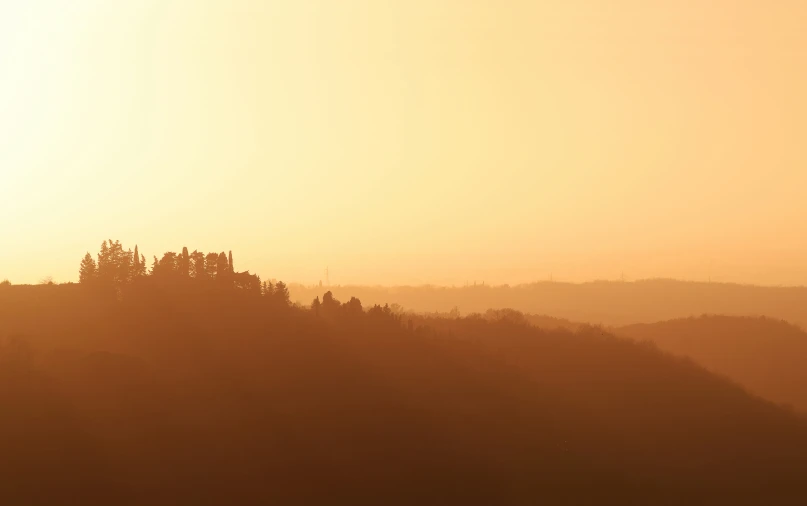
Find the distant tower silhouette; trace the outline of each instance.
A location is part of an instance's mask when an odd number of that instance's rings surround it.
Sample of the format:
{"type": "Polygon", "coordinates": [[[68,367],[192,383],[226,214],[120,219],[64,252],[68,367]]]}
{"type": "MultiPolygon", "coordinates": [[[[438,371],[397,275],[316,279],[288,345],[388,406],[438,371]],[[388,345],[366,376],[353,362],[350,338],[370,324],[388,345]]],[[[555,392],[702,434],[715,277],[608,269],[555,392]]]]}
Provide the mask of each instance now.
{"type": "Polygon", "coordinates": [[[325,273],[326,281],[326,285],[329,286],[330,286],[329,275],[329,269],[326,265],[325,273]]]}

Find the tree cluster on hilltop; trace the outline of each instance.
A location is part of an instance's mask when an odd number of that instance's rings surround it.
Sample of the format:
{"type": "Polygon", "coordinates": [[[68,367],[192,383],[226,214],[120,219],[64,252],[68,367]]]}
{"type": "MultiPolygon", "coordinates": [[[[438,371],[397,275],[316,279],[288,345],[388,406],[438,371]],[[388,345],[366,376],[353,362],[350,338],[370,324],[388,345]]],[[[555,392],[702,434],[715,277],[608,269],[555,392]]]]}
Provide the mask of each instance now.
{"type": "Polygon", "coordinates": [[[331,291],[327,291],[323,296],[321,302],[319,296],[315,297],[310,306],[310,311],[316,316],[320,316],[329,320],[343,319],[366,313],[369,318],[373,319],[388,320],[400,323],[403,315],[394,313],[389,304],[381,305],[375,304],[365,311],[360,300],[356,297],[351,297],[348,301],[343,303],[336,299],[331,291]]]}
{"type": "Polygon", "coordinates": [[[102,284],[118,285],[132,282],[136,278],[146,275],[145,258],[138,250],[136,245],[134,252],[130,249],[124,250],[121,242],[109,240],[104,241],[97,256],[97,262],[88,251],[80,263],[79,276],[79,282],[85,284],[97,283],[102,284]]]}
{"type": "Polygon", "coordinates": [[[235,271],[232,252],[206,253],[196,250],[189,252],[187,247],[183,247],[180,253],[169,251],[164,253],[161,258],[154,256],[151,268],[147,268],[145,256],[139,252],[138,247],[126,250],[121,243],[110,239],[102,243],[96,259],[88,252],[81,262],[79,270],[79,284],[101,287],[113,287],[119,289],[135,282],[139,279],[148,278],[162,284],[181,283],[191,279],[197,282],[214,282],[220,286],[229,286],[245,290],[258,295],[267,295],[288,305],[289,301],[288,289],[282,281],[262,283],[259,276],[246,271],[240,272],[235,271]]]}
{"type": "MultiPolygon", "coordinates": [[[[133,249],[125,249],[121,243],[110,239],[102,243],[95,259],[88,251],[79,266],[79,284],[95,288],[114,288],[120,290],[137,283],[148,281],[163,287],[201,283],[206,286],[221,288],[234,288],[247,293],[262,296],[275,307],[291,307],[290,293],[287,284],[282,281],[261,281],[260,275],[235,271],[232,252],[206,253],[195,250],[191,253],[186,246],[179,252],[165,252],[160,259],[154,255],[151,269],[147,268],[145,256],[140,253],[137,245],[133,249]]],[[[329,290],[321,298],[317,296],[307,308],[317,316],[330,320],[340,320],[364,313],[373,318],[401,321],[401,315],[396,313],[397,304],[374,305],[365,311],[359,298],[353,297],[343,304],[329,290]]]]}

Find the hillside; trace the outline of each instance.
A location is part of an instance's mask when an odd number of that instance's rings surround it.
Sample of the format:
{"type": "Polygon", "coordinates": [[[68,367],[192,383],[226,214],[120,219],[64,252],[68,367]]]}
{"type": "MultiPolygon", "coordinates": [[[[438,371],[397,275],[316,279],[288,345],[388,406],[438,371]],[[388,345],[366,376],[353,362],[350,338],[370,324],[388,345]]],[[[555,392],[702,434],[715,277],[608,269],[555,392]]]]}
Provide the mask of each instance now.
{"type": "Polygon", "coordinates": [[[147,279],[132,283],[118,300],[82,287],[50,286],[0,289],[0,404],[0,501],[4,504],[504,504],[804,504],[807,499],[807,421],[759,398],[689,362],[587,326],[576,333],[563,330],[546,331],[505,319],[413,317],[411,325],[383,307],[363,308],[358,299],[341,303],[327,296],[314,310],[279,306],[254,293],[188,283],[166,284],[147,279]]]}
{"type": "Polygon", "coordinates": [[[613,329],[616,334],[636,339],[653,341],[660,348],[669,352],[690,357],[700,364],[745,386],[755,393],[776,402],[790,405],[807,413],[807,370],[805,366],[807,354],[807,334],[798,327],[783,321],[766,318],[714,316],[702,316],[648,324],[639,324],[613,329]]]}
{"type": "Polygon", "coordinates": [[[654,322],[705,314],[720,314],[736,316],[765,316],[790,321],[807,327],[807,287],[770,287],[717,283],[706,283],[665,280],[647,280],[632,282],[594,282],[578,284],[555,282],[547,282],[510,286],[495,286],[481,285],[462,287],[413,286],[390,287],[344,286],[323,288],[289,285],[292,300],[307,303],[324,290],[331,290],[337,298],[344,299],[354,296],[369,304],[397,303],[407,309],[418,312],[449,312],[456,306],[462,314],[483,313],[490,308],[511,308],[525,313],[542,314],[574,321],[615,326],[654,322]]]}

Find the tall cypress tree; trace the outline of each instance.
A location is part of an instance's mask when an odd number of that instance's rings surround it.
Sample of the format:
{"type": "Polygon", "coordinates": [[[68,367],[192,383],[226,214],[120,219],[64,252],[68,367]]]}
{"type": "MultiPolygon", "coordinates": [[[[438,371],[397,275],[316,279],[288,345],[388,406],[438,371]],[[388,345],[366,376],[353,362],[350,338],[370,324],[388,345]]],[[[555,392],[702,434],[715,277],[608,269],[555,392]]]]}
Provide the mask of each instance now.
{"type": "Polygon", "coordinates": [[[88,251],[80,264],[79,277],[79,282],[83,284],[87,284],[91,282],[96,279],[97,275],[97,268],[96,263],[88,251]]]}
{"type": "Polygon", "coordinates": [[[133,262],[131,278],[134,279],[141,276],[141,260],[138,249],[138,246],[136,245],[134,250],[133,257],[133,262]]]}
{"type": "Polygon", "coordinates": [[[187,247],[183,247],[181,257],[179,261],[179,268],[181,276],[185,277],[189,277],[190,264],[189,253],[187,247]]]}

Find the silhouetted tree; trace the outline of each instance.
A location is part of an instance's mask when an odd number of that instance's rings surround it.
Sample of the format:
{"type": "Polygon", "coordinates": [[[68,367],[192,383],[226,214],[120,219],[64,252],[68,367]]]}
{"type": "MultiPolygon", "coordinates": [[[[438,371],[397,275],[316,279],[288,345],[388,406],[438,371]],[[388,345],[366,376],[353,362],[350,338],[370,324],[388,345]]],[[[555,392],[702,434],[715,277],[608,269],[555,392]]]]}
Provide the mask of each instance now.
{"type": "Polygon", "coordinates": [[[187,247],[183,247],[181,256],[178,259],[178,268],[180,275],[184,277],[188,277],[190,273],[190,258],[189,253],[187,247]]]}
{"type": "Polygon", "coordinates": [[[312,301],[311,308],[312,312],[317,316],[319,316],[320,309],[321,307],[321,303],[318,296],[312,301]]]}
{"type": "Polygon", "coordinates": [[[227,257],[223,251],[218,255],[216,270],[217,268],[217,279],[222,280],[229,274],[229,270],[227,257]]]}
{"type": "Polygon", "coordinates": [[[355,297],[351,297],[351,299],[346,303],[343,306],[344,311],[348,314],[356,315],[357,314],[362,313],[362,307],[361,303],[359,299],[355,297]]]}
{"type": "Polygon", "coordinates": [[[331,291],[327,291],[322,298],[321,310],[321,314],[326,317],[333,317],[340,313],[341,307],[341,303],[333,295],[331,291]]]}
{"type": "Polygon", "coordinates": [[[323,295],[322,304],[325,308],[337,307],[341,304],[334,297],[330,290],[323,295]]]}
{"type": "Polygon", "coordinates": [[[117,284],[127,283],[131,281],[133,276],[132,274],[133,254],[132,250],[123,251],[121,246],[118,260],[118,274],[116,280],[117,284]]]}
{"type": "Polygon", "coordinates": [[[195,250],[190,256],[190,260],[192,265],[191,270],[193,277],[200,280],[206,278],[205,263],[205,257],[204,253],[195,250]]]}
{"type": "Polygon", "coordinates": [[[205,258],[205,271],[209,279],[214,279],[217,274],[217,267],[219,259],[219,255],[215,253],[209,253],[205,258]]]}
{"type": "Polygon", "coordinates": [[[285,283],[278,281],[274,286],[273,293],[272,295],[277,303],[282,306],[286,306],[290,305],[290,296],[289,291],[285,283]]]}
{"type": "Polygon", "coordinates": [[[134,279],[141,275],[141,269],[140,267],[141,263],[137,245],[136,244],[132,259],[133,263],[132,267],[131,278],[134,279]]]}
{"type": "Polygon", "coordinates": [[[97,268],[96,263],[92,257],[88,251],[80,265],[79,276],[79,282],[83,284],[87,284],[93,282],[97,277],[97,268]]]}
{"type": "Polygon", "coordinates": [[[97,257],[98,258],[97,265],[97,275],[100,281],[105,282],[111,281],[113,277],[112,271],[114,268],[111,259],[109,246],[106,240],[102,244],[97,257]]]}
{"type": "Polygon", "coordinates": [[[131,275],[131,279],[134,279],[148,275],[147,274],[147,268],[144,255],[140,254],[138,250],[138,246],[136,244],[133,256],[133,263],[131,275]]]}
{"type": "Polygon", "coordinates": [[[174,252],[165,252],[163,256],[157,264],[157,269],[152,271],[152,275],[168,276],[173,275],[179,272],[181,258],[174,252]]]}
{"type": "Polygon", "coordinates": [[[103,284],[109,286],[119,286],[130,281],[132,277],[132,272],[133,254],[131,250],[125,251],[120,241],[114,241],[110,240],[104,241],[98,254],[97,271],[97,278],[103,284]]]}

